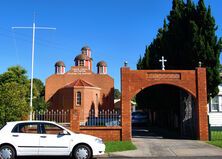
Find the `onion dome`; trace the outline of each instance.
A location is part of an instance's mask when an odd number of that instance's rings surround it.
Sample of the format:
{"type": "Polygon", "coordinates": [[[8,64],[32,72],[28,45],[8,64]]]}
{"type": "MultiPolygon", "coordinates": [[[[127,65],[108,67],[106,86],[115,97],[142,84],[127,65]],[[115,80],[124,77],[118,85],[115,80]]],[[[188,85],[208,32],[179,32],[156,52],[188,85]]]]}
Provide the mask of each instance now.
{"type": "Polygon", "coordinates": [[[66,67],[65,66],[65,65],[63,61],[58,61],[55,63],[55,67],[58,66],[66,67]]]}
{"type": "Polygon", "coordinates": [[[107,67],[107,63],[105,61],[101,61],[97,63],[97,67],[107,67]]]}
{"type": "Polygon", "coordinates": [[[75,61],[84,60],[89,61],[90,60],[90,56],[89,58],[86,54],[80,54],[76,56],[74,60],[75,61]]]}
{"type": "Polygon", "coordinates": [[[55,74],[64,74],[65,72],[65,65],[63,61],[57,61],[55,64],[55,74]]]}
{"type": "Polygon", "coordinates": [[[86,46],[82,47],[81,51],[90,49],[90,47],[89,46],[86,46]]]}

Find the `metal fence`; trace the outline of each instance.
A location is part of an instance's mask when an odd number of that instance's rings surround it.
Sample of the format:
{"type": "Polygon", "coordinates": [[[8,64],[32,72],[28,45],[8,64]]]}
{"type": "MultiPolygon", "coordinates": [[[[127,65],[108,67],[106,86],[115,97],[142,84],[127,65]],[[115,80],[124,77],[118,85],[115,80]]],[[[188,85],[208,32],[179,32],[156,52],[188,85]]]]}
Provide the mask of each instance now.
{"type": "Polygon", "coordinates": [[[215,125],[213,126],[209,124],[209,140],[212,141],[216,141],[220,140],[222,143],[222,125],[215,125]]]}
{"type": "Polygon", "coordinates": [[[52,121],[63,124],[70,123],[70,114],[69,110],[47,110],[43,112],[33,112],[33,116],[32,119],[35,120],[43,120],[52,121]]]}
{"type": "Polygon", "coordinates": [[[121,126],[121,115],[120,111],[114,110],[102,110],[98,111],[98,114],[95,113],[95,110],[92,110],[89,112],[89,116],[87,121],[80,126],[107,126],[105,127],[110,126],[121,126]]]}

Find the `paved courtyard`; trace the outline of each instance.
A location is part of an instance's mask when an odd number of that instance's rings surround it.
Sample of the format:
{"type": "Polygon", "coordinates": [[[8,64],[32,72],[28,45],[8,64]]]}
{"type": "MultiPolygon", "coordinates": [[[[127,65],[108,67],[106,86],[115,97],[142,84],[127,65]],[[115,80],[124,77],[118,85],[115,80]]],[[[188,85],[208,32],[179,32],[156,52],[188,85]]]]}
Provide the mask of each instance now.
{"type": "Polygon", "coordinates": [[[189,157],[198,158],[222,158],[222,149],[208,144],[204,142],[196,140],[174,139],[167,139],[162,137],[155,134],[150,134],[149,130],[147,129],[139,129],[135,130],[139,135],[135,135],[133,139],[132,138],[133,143],[137,146],[137,150],[120,152],[111,153],[106,157],[113,157],[122,158],[127,157],[136,158],[140,157],[142,158],[146,157],[157,158],[163,158],[161,157],[168,158],[191,158],[189,157]]]}

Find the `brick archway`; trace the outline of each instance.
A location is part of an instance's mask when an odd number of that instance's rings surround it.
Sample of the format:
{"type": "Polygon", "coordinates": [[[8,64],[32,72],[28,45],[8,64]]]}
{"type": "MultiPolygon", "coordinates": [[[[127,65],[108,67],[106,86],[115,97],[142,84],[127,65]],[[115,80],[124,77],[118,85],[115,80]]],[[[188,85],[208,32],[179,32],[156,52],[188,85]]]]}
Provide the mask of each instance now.
{"type": "Polygon", "coordinates": [[[121,70],[121,90],[122,94],[121,98],[122,112],[122,140],[131,140],[131,119],[131,112],[130,101],[137,93],[146,88],[156,85],[164,84],[173,85],[178,87],[184,90],[189,93],[194,97],[196,101],[197,111],[197,133],[198,139],[203,140],[208,140],[208,130],[207,107],[207,100],[206,77],[206,68],[196,68],[196,70],[132,70],[128,67],[122,67],[121,70]]]}

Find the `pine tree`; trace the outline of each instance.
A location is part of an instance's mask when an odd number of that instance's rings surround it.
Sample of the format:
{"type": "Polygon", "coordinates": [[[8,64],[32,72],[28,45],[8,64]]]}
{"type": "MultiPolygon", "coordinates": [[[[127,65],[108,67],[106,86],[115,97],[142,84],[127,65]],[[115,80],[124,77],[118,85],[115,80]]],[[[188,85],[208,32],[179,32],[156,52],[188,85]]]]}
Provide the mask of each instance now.
{"type": "Polygon", "coordinates": [[[183,0],[173,0],[173,4],[169,16],[166,17],[168,21],[164,20],[163,27],[159,29],[156,37],[150,45],[146,47],[145,53],[140,62],[141,69],[160,69],[160,65],[158,61],[161,56],[165,56],[168,60],[167,62],[166,69],[186,69],[191,70],[195,69],[198,65],[199,61],[201,61],[203,66],[207,68],[207,85],[208,97],[214,97],[218,92],[218,86],[220,83],[219,69],[220,65],[219,59],[220,53],[222,49],[222,40],[217,38],[215,32],[217,29],[214,18],[211,14],[211,7],[206,8],[203,0],[199,0],[196,6],[191,0],[187,0],[186,4],[183,0]]]}

